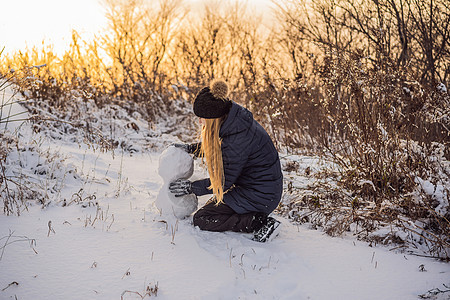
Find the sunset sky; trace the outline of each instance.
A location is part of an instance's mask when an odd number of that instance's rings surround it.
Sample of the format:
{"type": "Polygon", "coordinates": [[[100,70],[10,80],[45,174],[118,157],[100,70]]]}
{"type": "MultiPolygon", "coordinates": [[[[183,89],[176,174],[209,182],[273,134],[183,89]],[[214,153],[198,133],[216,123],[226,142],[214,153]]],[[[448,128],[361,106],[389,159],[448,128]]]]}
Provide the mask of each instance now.
{"type": "MultiPolygon", "coordinates": [[[[62,52],[67,44],[70,43],[72,29],[77,30],[81,34],[84,39],[89,39],[104,28],[106,23],[104,15],[104,10],[99,0],[1,0],[0,9],[0,51],[4,46],[6,53],[11,52],[35,45],[41,46],[44,39],[46,44],[53,44],[56,52],[62,52]]],[[[270,5],[270,0],[249,0],[247,4],[257,7],[266,7],[270,5]]],[[[188,4],[196,4],[202,0],[184,0],[188,4]]]]}
{"type": "Polygon", "coordinates": [[[43,39],[49,43],[55,44],[55,50],[57,51],[70,41],[71,29],[75,29],[84,35],[91,35],[102,28],[105,23],[102,7],[97,0],[75,0],[77,1],[59,0],[10,0],[2,1],[0,15],[0,47],[6,46],[5,51],[8,52],[20,49],[26,46],[41,45],[43,39]]]}

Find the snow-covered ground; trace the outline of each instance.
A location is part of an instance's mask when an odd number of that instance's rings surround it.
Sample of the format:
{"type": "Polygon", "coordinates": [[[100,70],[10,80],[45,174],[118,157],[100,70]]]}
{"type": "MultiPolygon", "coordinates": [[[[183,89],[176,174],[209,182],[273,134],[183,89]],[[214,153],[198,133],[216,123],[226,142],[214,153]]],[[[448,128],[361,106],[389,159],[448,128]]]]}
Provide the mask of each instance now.
{"type": "MultiPolygon", "coordinates": [[[[262,244],[252,241],[247,234],[203,232],[193,227],[191,217],[182,220],[160,214],[154,203],[164,180],[158,175],[158,161],[161,151],[141,151],[131,154],[116,150],[115,155],[65,140],[45,139],[39,147],[66,157],[60,163],[77,172],[78,176],[58,178],[60,190],[48,206],[32,205],[19,216],[0,215],[0,299],[138,299],[156,297],[161,299],[418,299],[422,293],[434,299],[449,299],[450,292],[440,293],[434,298],[428,291],[435,289],[448,290],[450,286],[450,264],[428,258],[401,254],[383,247],[371,247],[352,238],[332,238],[319,231],[292,224],[288,219],[276,216],[283,224],[281,234],[271,242],[262,244]]],[[[205,171],[196,160],[194,179],[206,176],[205,171]]],[[[56,179],[43,176],[42,187],[56,179]]],[[[37,139],[28,131],[21,139],[37,139]]],[[[200,197],[199,204],[204,204],[209,197],[200,197]]],[[[32,157],[23,154],[19,158],[27,160],[32,157]]],[[[312,159],[304,158],[304,163],[314,163],[312,159]]]]}

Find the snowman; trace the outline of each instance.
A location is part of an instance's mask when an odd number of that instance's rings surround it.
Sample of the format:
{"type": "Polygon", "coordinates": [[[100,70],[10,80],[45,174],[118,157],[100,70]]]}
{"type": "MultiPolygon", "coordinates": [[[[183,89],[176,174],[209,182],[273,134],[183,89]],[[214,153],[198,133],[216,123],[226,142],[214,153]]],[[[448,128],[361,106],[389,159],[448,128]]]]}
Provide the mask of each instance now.
{"type": "Polygon", "coordinates": [[[162,177],[164,183],[159,192],[155,204],[160,211],[162,215],[174,215],[177,219],[182,219],[190,215],[197,210],[198,204],[198,200],[196,194],[190,194],[177,197],[169,191],[169,183],[179,178],[186,179],[192,176],[194,169],[194,160],[188,153],[181,149],[174,146],[170,146],[160,154],[158,174],[162,177]]]}

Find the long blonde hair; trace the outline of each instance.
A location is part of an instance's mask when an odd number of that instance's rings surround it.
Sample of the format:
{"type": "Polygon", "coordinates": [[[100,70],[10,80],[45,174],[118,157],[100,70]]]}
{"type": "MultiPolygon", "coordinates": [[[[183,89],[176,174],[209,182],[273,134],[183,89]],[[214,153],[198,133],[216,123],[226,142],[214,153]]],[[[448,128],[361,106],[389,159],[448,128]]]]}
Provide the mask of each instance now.
{"type": "Polygon", "coordinates": [[[210,188],[215,196],[216,205],[223,203],[223,197],[224,193],[223,189],[224,185],[224,178],[223,163],[221,145],[221,139],[219,136],[220,129],[225,117],[210,119],[204,119],[204,124],[202,125],[201,136],[202,143],[201,148],[201,155],[206,162],[211,183],[210,188]]]}

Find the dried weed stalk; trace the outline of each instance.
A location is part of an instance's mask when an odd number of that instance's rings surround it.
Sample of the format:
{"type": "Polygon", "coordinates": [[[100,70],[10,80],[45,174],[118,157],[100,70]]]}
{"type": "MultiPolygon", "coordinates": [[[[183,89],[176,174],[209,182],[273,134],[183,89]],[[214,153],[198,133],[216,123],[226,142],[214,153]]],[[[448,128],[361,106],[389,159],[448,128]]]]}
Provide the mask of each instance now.
{"type": "Polygon", "coordinates": [[[122,300],[126,298],[123,297],[127,294],[134,294],[138,296],[142,299],[146,298],[147,296],[150,297],[154,296],[157,297],[158,292],[159,288],[158,286],[158,282],[154,285],[147,285],[147,286],[143,292],[139,293],[140,292],[126,290],[121,294],[121,298],[122,300]]]}

